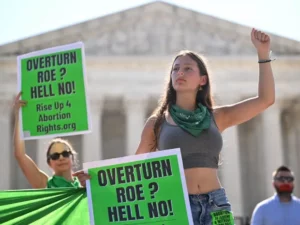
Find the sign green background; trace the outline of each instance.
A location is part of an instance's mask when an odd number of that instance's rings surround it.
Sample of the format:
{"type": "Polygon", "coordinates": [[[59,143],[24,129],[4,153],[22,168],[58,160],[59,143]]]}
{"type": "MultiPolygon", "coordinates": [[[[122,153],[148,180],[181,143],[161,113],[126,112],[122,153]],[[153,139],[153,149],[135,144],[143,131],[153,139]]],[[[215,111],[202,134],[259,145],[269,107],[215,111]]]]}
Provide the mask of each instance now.
{"type": "MultiPolygon", "coordinates": [[[[143,160],[107,166],[88,169],[88,172],[91,176],[90,183],[93,213],[95,225],[133,224],[162,225],[189,225],[183,188],[177,157],[175,154],[171,156],[166,156],[143,160]],[[162,160],[164,159],[169,159],[171,163],[173,175],[160,178],[154,178],[154,179],[138,181],[129,183],[112,185],[108,184],[107,186],[100,186],[98,182],[98,171],[120,167],[129,165],[131,166],[142,163],[162,160]],[[135,215],[134,204],[138,204],[140,209],[141,215],[145,218],[142,220],[110,222],[108,215],[108,207],[129,205],[132,206],[132,214],[135,215]],[[138,201],[122,203],[118,203],[117,199],[116,188],[136,185],[142,183],[144,192],[145,199],[138,201]],[[147,204],[150,202],[168,201],[166,200],[172,200],[173,214],[165,217],[150,218],[147,204]],[[151,199],[150,190],[148,186],[152,182],[157,182],[159,187],[154,199],[151,199]]],[[[135,172],[135,177],[137,176],[135,172]]]]}
{"type": "Polygon", "coordinates": [[[88,130],[88,117],[86,99],[86,95],[84,83],[84,72],[82,58],[82,48],[78,48],[72,50],[62,51],[58,53],[76,52],[77,61],[73,64],[69,64],[58,66],[54,66],[36,70],[27,71],[27,61],[31,59],[54,55],[56,55],[58,52],[27,58],[21,60],[21,88],[22,94],[21,99],[28,101],[27,106],[22,107],[22,122],[24,135],[25,137],[40,136],[48,134],[59,134],[82,131],[88,130]],[[34,99],[31,99],[31,87],[43,85],[44,83],[47,87],[50,83],[55,96],[34,99]],[[42,83],[38,83],[38,72],[41,71],[50,70],[55,68],[56,74],[56,81],[42,83]],[[75,88],[76,92],[71,94],[61,95],[58,94],[58,83],[63,82],[69,82],[75,81],[75,88]],[[39,122],[39,116],[43,114],[47,116],[56,114],[57,113],[70,113],[71,117],[67,119],[47,121],[39,122]],[[41,112],[37,112],[37,105],[42,103],[44,105],[52,105],[52,110],[49,110],[41,112]],[[49,131],[38,132],[37,125],[48,126],[56,126],[56,129],[49,131]],[[54,103],[57,102],[63,104],[63,109],[54,109],[54,103]],[[61,78],[60,68],[66,68],[66,74],[61,78]]]}

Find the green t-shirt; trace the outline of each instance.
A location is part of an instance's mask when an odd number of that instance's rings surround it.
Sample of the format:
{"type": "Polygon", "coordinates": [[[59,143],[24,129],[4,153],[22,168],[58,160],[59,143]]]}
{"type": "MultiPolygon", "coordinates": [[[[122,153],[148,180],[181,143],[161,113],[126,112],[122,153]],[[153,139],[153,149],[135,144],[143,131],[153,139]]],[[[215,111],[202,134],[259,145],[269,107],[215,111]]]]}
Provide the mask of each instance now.
{"type": "Polygon", "coordinates": [[[74,181],[73,182],[67,181],[64,177],[53,175],[55,176],[50,177],[48,180],[47,184],[47,188],[72,188],[72,187],[76,188],[81,187],[81,185],[77,177],[74,177],[74,181]]]}

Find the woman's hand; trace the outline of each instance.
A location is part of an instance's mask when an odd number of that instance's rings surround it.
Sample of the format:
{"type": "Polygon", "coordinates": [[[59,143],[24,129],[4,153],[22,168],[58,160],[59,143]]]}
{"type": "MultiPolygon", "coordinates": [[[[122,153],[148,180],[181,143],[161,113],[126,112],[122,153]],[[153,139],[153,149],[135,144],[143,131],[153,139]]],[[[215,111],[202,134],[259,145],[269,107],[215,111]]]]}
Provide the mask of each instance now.
{"type": "Polygon", "coordinates": [[[25,106],[27,103],[27,101],[21,100],[20,101],[20,97],[22,93],[23,92],[19,92],[15,99],[14,104],[14,113],[16,118],[18,118],[19,111],[21,107],[25,106]]]}
{"type": "Polygon", "coordinates": [[[82,170],[78,171],[77,170],[74,174],[73,172],[73,176],[76,176],[80,182],[82,187],[86,187],[86,180],[89,180],[91,178],[90,175],[87,174],[82,170]]]}
{"type": "Polygon", "coordinates": [[[253,44],[257,50],[258,56],[259,54],[260,59],[269,59],[270,47],[270,36],[265,33],[261,31],[257,30],[253,28],[251,34],[251,40],[253,44]]]}

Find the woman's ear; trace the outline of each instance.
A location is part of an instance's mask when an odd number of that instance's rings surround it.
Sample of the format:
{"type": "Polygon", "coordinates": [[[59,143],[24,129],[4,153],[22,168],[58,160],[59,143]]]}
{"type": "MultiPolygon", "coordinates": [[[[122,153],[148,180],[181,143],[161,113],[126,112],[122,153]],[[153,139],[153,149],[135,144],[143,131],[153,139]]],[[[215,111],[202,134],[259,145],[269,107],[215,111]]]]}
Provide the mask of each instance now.
{"type": "Polygon", "coordinates": [[[200,78],[200,86],[203,86],[207,84],[207,75],[201,75],[200,78]]]}

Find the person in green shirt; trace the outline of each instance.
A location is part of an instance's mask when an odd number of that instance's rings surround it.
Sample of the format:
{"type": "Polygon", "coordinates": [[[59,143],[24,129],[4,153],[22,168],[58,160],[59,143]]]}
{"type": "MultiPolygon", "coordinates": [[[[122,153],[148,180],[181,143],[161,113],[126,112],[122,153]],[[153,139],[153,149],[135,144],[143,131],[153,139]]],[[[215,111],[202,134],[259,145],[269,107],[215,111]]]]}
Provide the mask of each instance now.
{"type": "Polygon", "coordinates": [[[52,169],[53,170],[53,174],[50,178],[46,173],[39,169],[35,162],[26,154],[25,149],[24,141],[20,139],[19,117],[19,113],[20,107],[24,106],[28,103],[24,100],[20,100],[21,92],[17,96],[15,100],[14,109],[15,125],[13,141],[14,143],[14,154],[17,161],[25,176],[30,184],[34,189],[48,188],[65,188],[72,187],[76,188],[81,187],[80,183],[77,177],[75,177],[71,174],[73,173],[72,169],[75,165],[77,152],[76,152],[68,141],[60,138],[56,138],[52,140],[49,144],[47,151],[45,160],[52,169]]]}

